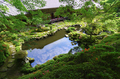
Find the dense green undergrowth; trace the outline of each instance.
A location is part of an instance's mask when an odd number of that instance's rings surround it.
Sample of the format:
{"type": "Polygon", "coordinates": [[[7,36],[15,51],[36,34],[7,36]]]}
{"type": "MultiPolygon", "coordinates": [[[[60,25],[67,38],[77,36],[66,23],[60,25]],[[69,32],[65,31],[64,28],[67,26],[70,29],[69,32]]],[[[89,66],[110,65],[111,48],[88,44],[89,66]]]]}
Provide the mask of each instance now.
{"type": "MultiPolygon", "coordinates": [[[[107,52],[108,50],[105,52],[104,52],[106,48],[100,48],[104,50],[104,51],[99,52],[95,52],[98,51],[97,46],[94,48],[93,46],[93,51],[92,51],[86,49],[81,52],[78,52],[74,55],[64,54],[66,55],[60,55],[52,60],[47,61],[45,64],[39,65],[34,68],[30,68],[29,72],[31,72],[30,74],[21,77],[18,79],[69,79],[67,78],[71,79],[75,78],[76,79],[84,78],[82,79],[90,79],[94,78],[99,79],[111,79],[115,78],[116,79],[120,78],[119,76],[120,62],[119,56],[120,54],[119,52],[115,52],[116,51],[112,50],[114,52],[107,52]],[[34,69],[34,72],[31,70],[34,69]]],[[[108,49],[109,47],[108,45],[108,47],[106,46],[108,49]]],[[[23,70],[25,70],[24,68],[23,70]]]]}

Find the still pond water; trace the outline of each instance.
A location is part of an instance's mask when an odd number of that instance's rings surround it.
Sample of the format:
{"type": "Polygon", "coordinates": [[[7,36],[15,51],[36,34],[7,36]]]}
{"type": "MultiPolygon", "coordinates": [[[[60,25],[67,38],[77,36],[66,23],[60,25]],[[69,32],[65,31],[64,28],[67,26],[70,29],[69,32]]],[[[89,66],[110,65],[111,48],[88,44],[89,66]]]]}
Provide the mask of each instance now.
{"type": "Polygon", "coordinates": [[[32,63],[31,64],[32,68],[33,67],[37,65],[38,64],[42,64],[51,59],[55,56],[58,55],[66,53],[68,53],[70,49],[76,46],[78,46],[78,45],[77,43],[70,40],[68,40],[70,39],[63,36],[66,34],[65,30],[61,30],[56,33],[54,34],[56,35],[50,36],[49,37],[39,40],[33,40],[27,43],[26,43],[22,46],[23,48],[23,50],[27,50],[28,54],[28,57],[34,58],[36,60],[32,63]]]}

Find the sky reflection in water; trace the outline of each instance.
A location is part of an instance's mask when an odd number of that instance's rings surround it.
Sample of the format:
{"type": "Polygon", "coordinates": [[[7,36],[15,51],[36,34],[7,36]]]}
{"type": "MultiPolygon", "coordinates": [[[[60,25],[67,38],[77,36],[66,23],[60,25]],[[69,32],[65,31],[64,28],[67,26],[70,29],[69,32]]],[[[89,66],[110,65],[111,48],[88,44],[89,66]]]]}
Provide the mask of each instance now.
{"type": "Polygon", "coordinates": [[[36,48],[32,50],[33,49],[27,50],[28,52],[28,57],[34,58],[36,60],[31,64],[32,66],[33,67],[38,64],[42,64],[51,59],[55,56],[61,54],[70,52],[68,51],[75,46],[78,46],[78,44],[74,45],[71,44],[72,41],[69,40],[69,38],[64,37],[56,41],[45,46],[44,47],[43,49],[36,49],[36,48]]]}

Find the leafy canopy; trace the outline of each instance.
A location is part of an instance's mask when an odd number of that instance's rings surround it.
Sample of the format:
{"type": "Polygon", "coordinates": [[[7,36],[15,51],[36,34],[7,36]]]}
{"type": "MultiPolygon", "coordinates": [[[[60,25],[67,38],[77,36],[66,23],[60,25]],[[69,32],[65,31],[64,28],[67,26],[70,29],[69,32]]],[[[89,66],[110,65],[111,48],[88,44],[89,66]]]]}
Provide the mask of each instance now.
{"type": "Polygon", "coordinates": [[[40,13],[35,12],[38,14],[38,15],[32,17],[32,20],[29,19],[22,13],[25,12],[25,11],[28,12],[28,9],[35,9],[35,7],[40,7],[38,8],[45,6],[46,2],[43,0],[21,0],[23,1],[19,0],[3,0],[5,1],[0,1],[0,32],[2,31],[11,30],[11,32],[15,31],[16,29],[16,32],[19,28],[19,30],[24,28],[26,25],[27,24],[29,23],[30,25],[33,21],[33,24],[37,24],[38,23],[42,21],[40,20],[42,20],[40,16],[41,16],[43,15],[39,15],[42,14],[43,13],[39,11],[40,13]],[[20,10],[21,14],[20,14],[16,16],[10,15],[9,13],[9,16],[5,16],[6,13],[7,15],[6,11],[9,11],[9,8],[8,8],[6,3],[4,2],[6,2],[18,9],[19,12],[20,10]],[[25,22],[21,20],[25,20],[27,22],[25,22]]]}

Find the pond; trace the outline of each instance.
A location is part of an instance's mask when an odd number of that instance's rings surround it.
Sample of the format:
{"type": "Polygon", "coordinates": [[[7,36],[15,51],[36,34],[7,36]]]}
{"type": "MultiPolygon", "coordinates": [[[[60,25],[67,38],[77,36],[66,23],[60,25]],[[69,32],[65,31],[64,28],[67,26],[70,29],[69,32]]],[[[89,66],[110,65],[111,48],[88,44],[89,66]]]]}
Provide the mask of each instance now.
{"type": "Polygon", "coordinates": [[[39,40],[33,40],[24,44],[23,44],[22,48],[23,50],[27,50],[28,52],[28,57],[34,58],[36,60],[32,63],[31,64],[32,68],[33,67],[37,65],[38,64],[42,64],[51,59],[55,56],[58,55],[66,53],[68,53],[70,49],[76,46],[78,46],[77,42],[74,42],[70,40],[68,39],[70,38],[64,37],[66,33],[65,30],[61,30],[57,32],[56,31],[55,35],[51,36],[49,36],[46,38],[39,40]]]}

